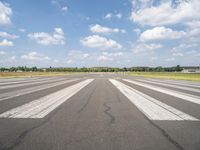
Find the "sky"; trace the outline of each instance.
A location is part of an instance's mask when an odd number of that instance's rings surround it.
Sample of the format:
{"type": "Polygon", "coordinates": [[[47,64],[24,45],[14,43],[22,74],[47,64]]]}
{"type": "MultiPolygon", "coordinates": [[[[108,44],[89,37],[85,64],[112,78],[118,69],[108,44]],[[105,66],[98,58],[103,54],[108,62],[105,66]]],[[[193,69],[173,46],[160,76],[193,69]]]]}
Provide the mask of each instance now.
{"type": "Polygon", "coordinates": [[[25,66],[50,67],[92,67],[97,66],[120,67],[145,66],[174,66],[176,65],[187,66],[200,65],[200,0],[43,0],[39,1],[33,0],[0,0],[0,67],[25,66]]]}

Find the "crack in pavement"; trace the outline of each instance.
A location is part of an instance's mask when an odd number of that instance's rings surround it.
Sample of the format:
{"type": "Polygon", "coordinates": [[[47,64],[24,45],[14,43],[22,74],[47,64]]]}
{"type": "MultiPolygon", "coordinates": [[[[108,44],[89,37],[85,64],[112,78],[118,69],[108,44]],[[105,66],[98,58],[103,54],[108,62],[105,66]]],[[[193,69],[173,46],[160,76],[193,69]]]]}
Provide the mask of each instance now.
{"type": "MultiPolygon", "coordinates": [[[[112,110],[112,106],[111,108],[110,103],[112,105],[114,103],[120,103],[121,101],[119,97],[119,95],[115,95],[117,96],[117,100],[112,101],[108,101],[103,104],[105,108],[106,107],[105,111],[104,109],[104,113],[108,116],[109,116],[111,125],[112,124],[115,124],[115,120],[116,120],[114,116],[111,111],[112,110]]],[[[113,88],[109,89],[113,92],[111,93],[114,93],[113,88]]]]}

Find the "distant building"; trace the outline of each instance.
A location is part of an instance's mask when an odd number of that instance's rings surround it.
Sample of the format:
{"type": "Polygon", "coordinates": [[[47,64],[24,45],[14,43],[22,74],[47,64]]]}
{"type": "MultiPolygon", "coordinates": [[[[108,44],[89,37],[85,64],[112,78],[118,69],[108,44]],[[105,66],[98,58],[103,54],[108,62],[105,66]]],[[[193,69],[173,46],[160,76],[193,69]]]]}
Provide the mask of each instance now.
{"type": "Polygon", "coordinates": [[[183,67],[182,73],[200,73],[200,67],[183,67]]]}

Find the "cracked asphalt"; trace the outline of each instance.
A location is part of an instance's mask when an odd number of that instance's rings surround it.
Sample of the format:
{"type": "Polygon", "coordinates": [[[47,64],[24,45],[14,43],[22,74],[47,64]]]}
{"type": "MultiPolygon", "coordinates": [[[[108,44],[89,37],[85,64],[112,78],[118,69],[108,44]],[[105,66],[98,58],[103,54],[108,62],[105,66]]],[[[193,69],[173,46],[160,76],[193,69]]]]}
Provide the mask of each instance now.
{"type": "MultiPolygon", "coordinates": [[[[200,149],[200,126],[199,122],[162,121],[154,121],[149,119],[118,90],[108,79],[113,78],[113,79],[124,78],[124,76],[115,74],[89,74],[85,75],[79,75],[72,77],[67,76],[66,78],[81,78],[81,80],[89,78],[96,79],[70,98],[57,108],[43,118],[0,118],[0,150],[84,150],[196,150],[200,149]]],[[[43,90],[9,99],[5,101],[0,101],[1,113],[15,107],[20,106],[33,100],[61,89],[72,85],[80,81],[75,81],[72,83],[68,83],[49,89],[43,90]]],[[[161,98],[166,99],[161,93],[157,93],[161,98]]],[[[148,89],[143,88],[142,92],[149,92],[148,89]]],[[[134,77],[126,77],[131,79],[134,77]]],[[[192,108],[196,109],[196,105],[192,108]]],[[[197,113],[197,118],[200,117],[197,113]]],[[[185,101],[183,105],[187,104],[185,101]]],[[[196,112],[200,110],[195,110],[196,112]]]]}

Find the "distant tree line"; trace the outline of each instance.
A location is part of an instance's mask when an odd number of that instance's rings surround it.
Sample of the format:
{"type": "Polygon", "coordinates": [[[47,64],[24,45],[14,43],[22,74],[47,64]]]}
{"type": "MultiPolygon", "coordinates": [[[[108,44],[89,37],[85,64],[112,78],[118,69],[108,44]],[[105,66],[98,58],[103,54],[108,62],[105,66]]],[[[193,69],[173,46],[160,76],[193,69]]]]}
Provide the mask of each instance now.
{"type": "Polygon", "coordinates": [[[66,68],[62,67],[58,68],[52,67],[46,68],[28,67],[25,66],[13,67],[8,68],[2,67],[0,69],[1,72],[179,72],[183,70],[183,67],[181,67],[178,65],[174,67],[160,67],[162,66],[156,67],[132,67],[126,68],[128,67],[121,68],[103,67],[94,67],[88,68],[84,67],[80,68],[75,67],[73,68],[66,68]]]}

